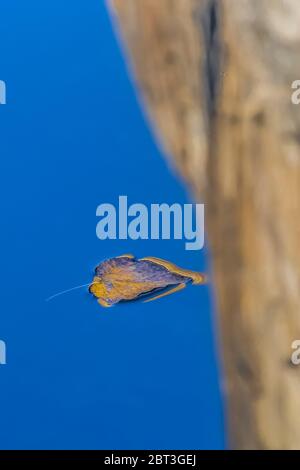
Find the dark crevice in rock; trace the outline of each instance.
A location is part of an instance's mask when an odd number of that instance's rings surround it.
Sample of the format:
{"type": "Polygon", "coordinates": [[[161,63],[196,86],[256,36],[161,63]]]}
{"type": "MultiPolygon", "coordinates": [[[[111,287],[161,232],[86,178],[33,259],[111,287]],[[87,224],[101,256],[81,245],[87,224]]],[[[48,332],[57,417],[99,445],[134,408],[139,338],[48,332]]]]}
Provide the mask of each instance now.
{"type": "Polygon", "coordinates": [[[207,0],[207,4],[201,15],[201,26],[202,30],[204,51],[205,57],[203,74],[204,96],[206,103],[206,110],[208,125],[209,129],[211,126],[211,122],[215,113],[219,91],[222,72],[221,68],[222,60],[221,31],[220,33],[220,6],[217,0],[207,0]]]}

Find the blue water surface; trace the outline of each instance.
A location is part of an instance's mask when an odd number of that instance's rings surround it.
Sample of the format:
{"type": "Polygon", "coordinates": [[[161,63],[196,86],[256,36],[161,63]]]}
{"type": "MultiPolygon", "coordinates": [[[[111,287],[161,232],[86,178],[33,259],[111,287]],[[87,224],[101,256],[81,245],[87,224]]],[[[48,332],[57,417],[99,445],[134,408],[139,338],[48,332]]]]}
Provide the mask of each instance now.
{"type": "Polygon", "coordinates": [[[91,280],[94,268],[104,258],[130,252],[138,256],[160,256],[192,270],[207,270],[204,251],[186,251],[182,240],[116,240],[100,241],[96,236],[96,207],[103,202],[117,204],[119,195],[127,195],[129,203],[189,202],[183,184],[170,169],[158,149],[141,112],[103,0],[3,0],[0,5],[0,79],[7,83],[7,104],[0,107],[1,161],[1,255],[0,338],[7,344],[7,365],[0,365],[0,449],[165,449],[224,448],[222,403],[218,378],[217,355],[212,330],[215,321],[209,287],[194,287],[149,304],[135,303],[103,310],[84,288],[49,302],[44,300],[53,293],[91,280]]]}

